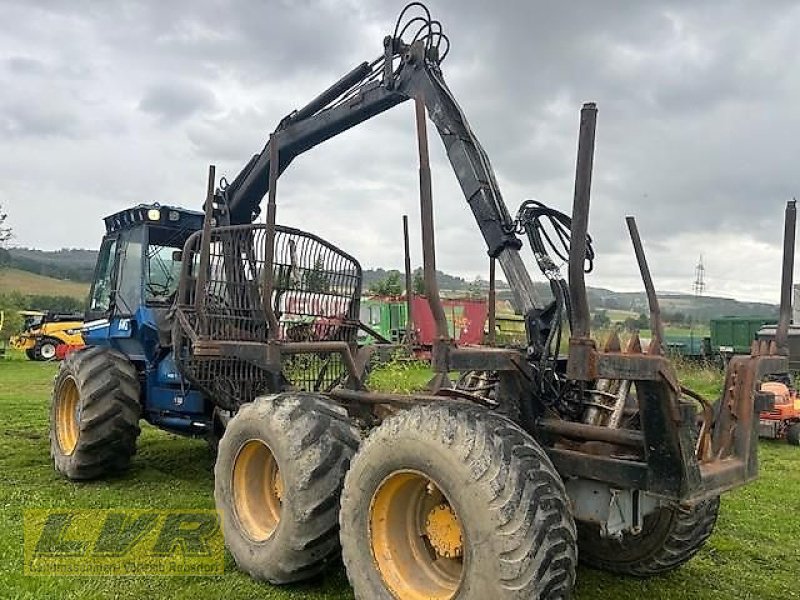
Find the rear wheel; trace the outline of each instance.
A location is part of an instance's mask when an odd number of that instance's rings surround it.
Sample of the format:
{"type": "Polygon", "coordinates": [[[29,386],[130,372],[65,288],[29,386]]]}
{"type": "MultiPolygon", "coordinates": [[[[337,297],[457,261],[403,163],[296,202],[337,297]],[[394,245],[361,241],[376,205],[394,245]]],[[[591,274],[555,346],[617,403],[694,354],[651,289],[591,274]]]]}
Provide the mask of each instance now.
{"type": "Polygon", "coordinates": [[[367,438],[356,456],[345,480],[340,518],[343,558],[357,598],[373,600],[407,599],[411,600],[485,598],[495,600],[511,598],[568,598],[575,578],[576,549],[574,524],[568,508],[564,486],[548,458],[535,441],[510,421],[474,405],[454,404],[419,406],[390,417],[367,438]]]}
{"type": "Polygon", "coordinates": [[[51,452],[56,470],[71,479],[92,479],[126,470],[136,450],[136,440],[140,431],[138,421],[140,416],[139,385],[135,368],[125,356],[112,350],[94,347],[72,353],[62,363],[55,380],[50,417],[51,452]]]}
{"type": "Polygon", "coordinates": [[[796,422],[789,426],[786,436],[787,442],[792,445],[800,446],[800,422],[796,422]]]}
{"type": "Polygon", "coordinates": [[[671,571],[690,560],[701,548],[713,532],[719,510],[719,497],[695,504],[692,508],[663,508],[645,517],[642,532],[636,535],[624,534],[620,540],[600,537],[599,526],[578,522],[578,541],[581,561],[590,566],[612,572],[642,577],[646,577],[671,571]]]}
{"type": "Polygon", "coordinates": [[[219,443],[215,472],[215,498],[217,509],[221,512],[225,541],[238,566],[255,578],[281,584],[309,578],[323,570],[339,550],[338,527],[339,497],[344,476],[359,442],[358,433],[351,425],[346,411],[323,396],[306,393],[291,392],[277,395],[260,397],[250,404],[245,404],[229,422],[219,443]]]}

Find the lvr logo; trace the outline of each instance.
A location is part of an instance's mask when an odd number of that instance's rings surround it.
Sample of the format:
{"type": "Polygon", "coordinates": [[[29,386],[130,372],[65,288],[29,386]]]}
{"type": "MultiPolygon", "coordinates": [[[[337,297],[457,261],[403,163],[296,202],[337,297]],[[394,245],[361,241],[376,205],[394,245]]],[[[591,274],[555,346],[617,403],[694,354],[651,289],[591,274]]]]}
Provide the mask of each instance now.
{"type": "Polygon", "coordinates": [[[223,542],[217,513],[211,510],[164,511],[146,510],[125,511],[116,510],[27,510],[25,514],[25,574],[98,575],[145,574],[203,575],[222,574],[224,567],[223,542]]]}

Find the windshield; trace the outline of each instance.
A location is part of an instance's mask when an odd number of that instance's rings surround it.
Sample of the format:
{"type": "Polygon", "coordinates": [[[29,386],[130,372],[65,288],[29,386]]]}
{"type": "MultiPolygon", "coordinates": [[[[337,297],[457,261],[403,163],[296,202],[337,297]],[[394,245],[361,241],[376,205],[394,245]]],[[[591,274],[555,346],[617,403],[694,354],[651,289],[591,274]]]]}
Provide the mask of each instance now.
{"type": "Polygon", "coordinates": [[[43,315],[28,315],[24,317],[23,330],[29,330],[33,329],[37,327],[42,323],[43,319],[43,315]]]}

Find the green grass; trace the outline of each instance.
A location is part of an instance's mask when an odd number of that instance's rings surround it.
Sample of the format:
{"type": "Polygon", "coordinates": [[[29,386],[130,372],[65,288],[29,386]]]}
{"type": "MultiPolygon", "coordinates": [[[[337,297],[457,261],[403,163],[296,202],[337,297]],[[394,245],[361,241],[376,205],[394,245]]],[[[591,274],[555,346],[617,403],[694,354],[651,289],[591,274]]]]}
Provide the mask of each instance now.
{"type": "Polygon", "coordinates": [[[664,334],[668,337],[687,337],[692,336],[696,339],[701,339],[710,336],[710,329],[708,324],[703,325],[685,326],[668,325],[664,327],[664,334]]]}
{"type": "Polygon", "coordinates": [[[29,295],[64,296],[69,296],[84,300],[88,294],[89,284],[53,278],[11,268],[0,269],[0,293],[15,291],[29,295]]]}
{"type": "Polygon", "coordinates": [[[605,311],[612,323],[625,321],[628,318],[637,318],[639,315],[639,313],[632,311],[616,309],[601,309],[605,311]]]}
{"type": "MultiPolygon", "coordinates": [[[[306,585],[277,588],[255,582],[236,570],[230,555],[226,557],[225,574],[217,577],[30,577],[22,574],[22,511],[27,508],[213,508],[212,459],[203,441],[182,439],[145,425],[130,473],[109,481],[79,484],[67,481],[53,471],[48,452],[47,422],[50,390],[56,366],[19,360],[0,361],[0,578],[0,598],[159,598],[296,599],[327,600],[352,598],[342,567],[337,565],[325,577],[306,585]]],[[[615,577],[580,566],[576,596],[581,599],[600,598],[797,598],[800,552],[800,450],[781,443],[765,443],[761,445],[762,478],[756,483],[725,496],[717,531],[699,555],[686,566],[666,576],[645,580],[615,577]]],[[[406,390],[424,385],[430,372],[414,364],[396,364],[372,378],[381,389],[406,390]]],[[[703,385],[706,394],[720,388],[712,375],[703,375],[699,372],[683,378],[703,385]]]]}

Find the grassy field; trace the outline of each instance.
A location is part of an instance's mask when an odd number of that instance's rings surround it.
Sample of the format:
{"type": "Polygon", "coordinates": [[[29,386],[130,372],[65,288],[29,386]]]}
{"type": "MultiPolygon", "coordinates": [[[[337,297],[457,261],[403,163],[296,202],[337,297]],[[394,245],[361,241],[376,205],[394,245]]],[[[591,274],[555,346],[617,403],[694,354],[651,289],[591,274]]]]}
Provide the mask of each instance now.
{"type": "Polygon", "coordinates": [[[57,279],[36,274],[21,270],[8,268],[9,269],[0,269],[0,293],[16,290],[24,294],[56,296],[61,295],[84,299],[88,292],[89,284],[57,279]]]}
{"type": "Polygon", "coordinates": [[[639,315],[639,313],[632,311],[616,309],[603,309],[606,313],[612,323],[625,321],[627,318],[631,318],[636,319],[639,315]]]}
{"type": "MultiPolygon", "coordinates": [[[[226,557],[225,574],[217,577],[33,577],[22,575],[22,511],[27,508],[212,508],[212,460],[204,442],[175,437],[145,425],[131,472],[111,481],[79,484],[66,481],[53,471],[48,452],[47,429],[49,394],[56,365],[13,360],[0,361],[0,506],[0,598],[110,598],[156,598],[299,599],[324,600],[353,598],[341,566],[336,566],[325,577],[306,585],[277,588],[255,582],[236,570],[231,557],[226,557]]],[[[714,599],[719,598],[785,599],[800,596],[800,567],[800,450],[781,443],[761,444],[762,477],[757,483],[725,496],[718,528],[706,547],[688,565],[668,575],[647,580],[619,578],[580,566],[576,594],[578,598],[714,599]]],[[[428,373],[411,365],[378,376],[381,389],[404,389],[424,383],[428,373]]],[[[708,395],[719,389],[719,380],[714,373],[688,368],[684,381],[708,395]]]]}

